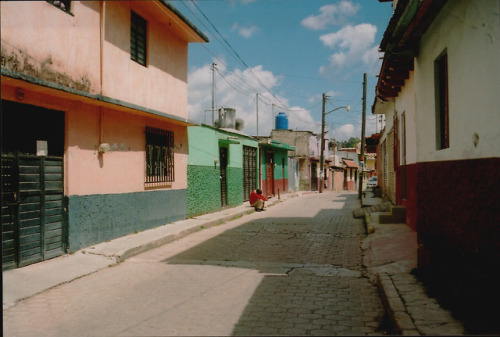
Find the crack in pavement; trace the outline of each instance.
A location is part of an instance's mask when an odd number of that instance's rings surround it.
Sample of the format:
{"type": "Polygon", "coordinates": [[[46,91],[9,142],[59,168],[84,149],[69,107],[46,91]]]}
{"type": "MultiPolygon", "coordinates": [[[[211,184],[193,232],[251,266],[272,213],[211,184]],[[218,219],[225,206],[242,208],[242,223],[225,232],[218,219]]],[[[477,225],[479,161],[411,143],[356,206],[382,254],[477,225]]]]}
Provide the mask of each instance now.
{"type": "Polygon", "coordinates": [[[303,264],[275,262],[260,262],[240,261],[218,260],[172,260],[166,261],[163,263],[181,265],[206,265],[226,267],[241,268],[258,270],[262,273],[269,274],[277,274],[287,276],[310,274],[318,276],[322,276],[329,277],[333,276],[350,277],[362,277],[362,271],[353,270],[334,265],[309,263],[303,264]]]}

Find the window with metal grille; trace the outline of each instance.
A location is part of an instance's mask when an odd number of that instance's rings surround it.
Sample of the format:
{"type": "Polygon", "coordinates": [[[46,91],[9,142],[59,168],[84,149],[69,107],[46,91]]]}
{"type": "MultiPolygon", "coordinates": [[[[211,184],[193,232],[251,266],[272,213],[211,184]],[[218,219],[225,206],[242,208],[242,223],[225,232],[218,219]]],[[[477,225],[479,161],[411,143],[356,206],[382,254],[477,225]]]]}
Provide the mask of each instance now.
{"type": "Polygon", "coordinates": [[[136,62],[146,67],[147,47],[147,21],[136,13],[131,11],[131,59],[136,62]]]}
{"type": "Polygon", "coordinates": [[[64,11],[68,13],[70,13],[71,5],[71,0],[47,0],[45,1],[64,11]]]}
{"type": "Polygon", "coordinates": [[[148,184],[172,182],[174,181],[174,133],[170,131],[148,127],[146,127],[146,178],[145,183],[148,184]]]}

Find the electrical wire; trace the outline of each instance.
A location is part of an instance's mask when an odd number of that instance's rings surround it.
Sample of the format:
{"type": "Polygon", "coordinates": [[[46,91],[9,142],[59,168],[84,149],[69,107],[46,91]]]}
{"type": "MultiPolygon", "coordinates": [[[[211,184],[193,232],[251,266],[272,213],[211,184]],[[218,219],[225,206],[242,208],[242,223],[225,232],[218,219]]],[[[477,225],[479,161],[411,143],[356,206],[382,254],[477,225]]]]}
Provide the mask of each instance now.
{"type": "Polygon", "coordinates": [[[279,102],[284,105],[286,105],[266,86],[241,57],[238,53],[219,31],[211,21],[205,14],[198,6],[194,0],[191,0],[191,2],[201,14],[210,25],[216,33],[224,42],[224,45],[217,37],[217,39],[223,46],[226,45],[232,52],[232,56],[236,58],[261,86],[269,93],[279,102]]]}
{"type": "MultiPolygon", "coordinates": [[[[314,122],[306,121],[297,116],[297,112],[304,111],[311,111],[311,109],[321,104],[321,100],[306,109],[292,109],[278,97],[274,93],[270,88],[266,86],[248,65],[212,22],[199,7],[194,0],[190,1],[210,26],[208,26],[198,16],[184,1],[180,1],[202,25],[209,31],[211,36],[222,45],[225,51],[244,67],[243,73],[248,72],[250,79],[244,79],[238,72],[239,69],[230,66],[223,60],[214,53],[204,44],[202,44],[203,48],[219,63],[227,69],[233,69],[231,76],[224,75],[218,68],[215,68],[216,71],[229,86],[241,94],[249,97],[258,93],[258,100],[264,104],[270,106],[274,105],[276,107],[284,110],[290,112],[289,117],[292,119],[297,119],[305,124],[312,125],[320,125],[320,122],[314,122]],[[276,100],[281,104],[277,104],[258,89],[255,85],[261,87],[276,100]],[[242,82],[235,81],[233,76],[242,82]],[[256,81],[252,84],[249,80],[256,81]]],[[[329,79],[325,79],[313,77],[288,74],[275,74],[278,76],[292,77],[310,80],[331,82],[329,79]]],[[[353,102],[350,104],[357,108],[356,103],[359,100],[347,99],[335,100],[338,102],[353,102]]],[[[357,81],[338,81],[345,83],[360,83],[357,81]]],[[[356,90],[353,96],[358,94],[356,90]]],[[[359,109],[352,109],[353,112],[359,109]]],[[[349,123],[352,124],[360,124],[358,123],[349,123]]]]}

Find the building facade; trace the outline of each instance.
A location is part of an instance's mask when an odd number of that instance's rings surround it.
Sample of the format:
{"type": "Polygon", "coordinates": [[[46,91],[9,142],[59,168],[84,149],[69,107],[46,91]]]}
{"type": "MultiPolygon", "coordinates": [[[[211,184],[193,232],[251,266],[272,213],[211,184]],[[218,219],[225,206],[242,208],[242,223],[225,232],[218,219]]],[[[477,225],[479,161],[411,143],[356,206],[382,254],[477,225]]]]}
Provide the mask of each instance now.
{"type": "Polygon", "coordinates": [[[500,4],[496,0],[475,1],[452,0],[448,1],[398,1],[381,44],[381,49],[385,54],[377,86],[377,97],[372,111],[386,115],[386,127],[381,139],[382,172],[385,190],[396,203],[406,205],[407,223],[418,233],[418,267],[429,284],[439,287],[439,292],[458,307],[460,313],[475,317],[484,327],[495,321],[493,312],[481,310],[480,298],[497,301],[500,297],[491,266],[495,265],[500,257],[500,233],[496,225],[500,222],[497,192],[500,182],[500,177],[496,171],[500,163],[500,153],[498,148],[500,117],[499,111],[500,97],[494,89],[500,87],[500,23],[498,19],[500,4]]]}
{"type": "Polygon", "coordinates": [[[206,37],[166,1],[125,2],[91,1],[43,1],[39,2],[1,2],[1,9],[2,180],[3,267],[10,268],[33,263],[134,232],[157,226],[186,217],[187,183],[187,126],[192,124],[187,120],[187,59],[188,43],[209,41],[206,37]]]}
{"type": "MultiPolygon", "coordinates": [[[[294,152],[295,148],[290,146],[287,144],[268,138],[263,138],[259,141],[260,155],[260,185],[264,195],[267,197],[273,197],[289,191],[289,162],[288,157],[290,152],[294,152]]],[[[291,166],[293,175],[295,167],[291,166]]]]}
{"type": "Polygon", "coordinates": [[[188,127],[189,148],[188,163],[188,191],[187,195],[188,211],[188,216],[192,216],[217,211],[225,207],[233,207],[239,205],[248,200],[251,191],[258,187],[258,141],[251,137],[238,133],[234,130],[216,128],[206,125],[188,127]]]}
{"type": "MultiPolygon", "coordinates": [[[[274,129],[271,133],[271,139],[279,141],[294,147],[296,151],[291,155],[298,161],[299,181],[299,190],[306,191],[318,191],[321,182],[320,163],[321,137],[310,131],[297,131],[286,129],[274,129]]],[[[324,154],[325,162],[323,175],[324,179],[324,185],[328,190],[332,185],[332,177],[329,168],[331,154],[328,145],[328,139],[325,139],[325,149],[324,154]]]]}
{"type": "Polygon", "coordinates": [[[343,186],[343,190],[352,191],[358,191],[359,159],[358,148],[342,148],[338,150],[337,149],[336,154],[339,158],[344,171],[343,179],[344,178],[343,186]]]}

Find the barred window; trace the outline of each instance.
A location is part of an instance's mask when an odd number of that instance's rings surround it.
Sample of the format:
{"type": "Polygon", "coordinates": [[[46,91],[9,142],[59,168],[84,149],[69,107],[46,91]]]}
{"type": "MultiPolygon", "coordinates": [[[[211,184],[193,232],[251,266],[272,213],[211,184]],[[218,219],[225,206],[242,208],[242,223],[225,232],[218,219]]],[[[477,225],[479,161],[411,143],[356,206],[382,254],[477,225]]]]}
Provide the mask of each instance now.
{"type": "Polygon", "coordinates": [[[170,131],[148,127],[146,127],[146,177],[145,184],[172,182],[174,181],[174,133],[170,131]]]}
{"type": "Polygon", "coordinates": [[[146,67],[147,45],[147,21],[136,13],[131,10],[131,32],[130,36],[131,46],[131,59],[136,62],[146,67]]]}

